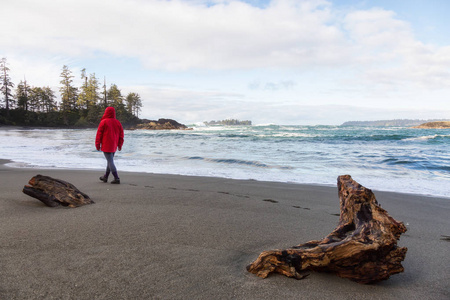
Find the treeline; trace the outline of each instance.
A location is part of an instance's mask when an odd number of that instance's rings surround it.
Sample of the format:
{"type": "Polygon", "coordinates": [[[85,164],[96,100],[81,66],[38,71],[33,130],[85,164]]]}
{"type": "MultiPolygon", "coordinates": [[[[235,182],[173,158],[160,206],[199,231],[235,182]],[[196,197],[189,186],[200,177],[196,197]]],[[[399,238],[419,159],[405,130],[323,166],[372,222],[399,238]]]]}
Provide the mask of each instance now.
{"type": "Polygon", "coordinates": [[[252,125],[252,123],[250,120],[246,120],[242,121],[235,119],[225,119],[227,120],[213,121],[208,121],[210,122],[205,121],[204,124],[208,126],[213,125],[228,125],[226,126],[235,125],[252,125]]]}
{"type": "Polygon", "coordinates": [[[139,94],[132,92],[124,97],[117,85],[112,83],[107,90],[106,82],[101,86],[100,82],[94,73],[88,75],[84,68],[80,75],[83,83],[80,87],[76,87],[73,82],[74,76],[67,66],[63,66],[60,76],[59,101],[54,91],[49,86],[41,87],[33,86],[24,79],[16,85],[10,79],[6,58],[0,60],[0,94],[3,98],[0,104],[0,125],[29,126],[74,127],[92,127],[98,125],[106,107],[113,106],[116,110],[117,118],[125,125],[133,125],[139,123],[139,113],[142,107],[142,101],[139,94]]]}

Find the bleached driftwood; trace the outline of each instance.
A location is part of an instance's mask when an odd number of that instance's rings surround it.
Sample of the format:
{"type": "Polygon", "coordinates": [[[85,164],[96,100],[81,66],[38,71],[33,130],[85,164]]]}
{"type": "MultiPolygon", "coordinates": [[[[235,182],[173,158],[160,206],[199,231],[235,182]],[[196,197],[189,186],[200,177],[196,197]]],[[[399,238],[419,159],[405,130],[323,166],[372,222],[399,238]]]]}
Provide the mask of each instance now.
{"type": "Polygon", "coordinates": [[[407,247],[397,247],[397,241],[402,233],[406,232],[406,228],[403,223],[395,220],[383,209],[379,205],[372,191],[362,186],[352,179],[350,175],[338,176],[338,186],[340,202],[340,217],[338,225],[334,231],[322,240],[312,241],[284,250],[263,251],[254,262],[247,266],[248,271],[260,277],[265,278],[271,273],[278,273],[298,279],[305,278],[305,271],[318,271],[333,272],[341,277],[350,279],[360,283],[372,283],[387,279],[392,275],[405,271],[401,263],[404,259],[407,251],[407,247]]]}

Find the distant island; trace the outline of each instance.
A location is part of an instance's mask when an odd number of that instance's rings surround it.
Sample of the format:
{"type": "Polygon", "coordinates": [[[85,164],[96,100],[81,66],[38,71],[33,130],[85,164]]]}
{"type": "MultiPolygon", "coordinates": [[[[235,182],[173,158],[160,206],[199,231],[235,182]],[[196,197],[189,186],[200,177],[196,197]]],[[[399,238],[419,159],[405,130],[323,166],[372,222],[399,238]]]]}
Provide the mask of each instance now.
{"type": "Polygon", "coordinates": [[[415,119],[414,120],[408,119],[396,119],[392,120],[388,120],[366,121],[349,121],[342,124],[341,126],[369,126],[392,127],[412,127],[421,125],[425,123],[436,122],[446,122],[450,121],[450,120],[446,119],[423,120],[415,119]]]}
{"type": "Polygon", "coordinates": [[[252,125],[252,121],[248,120],[241,121],[236,119],[225,119],[227,120],[215,121],[211,121],[209,122],[205,121],[204,124],[208,126],[215,125],[225,125],[229,126],[240,125],[252,125]]]}
{"type": "Polygon", "coordinates": [[[418,126],[414,126],[413,128],[432,129],[450,129],[450,122],[448,121],[438,121],[434,122],[429,122],[422,124],[418,126]]]}

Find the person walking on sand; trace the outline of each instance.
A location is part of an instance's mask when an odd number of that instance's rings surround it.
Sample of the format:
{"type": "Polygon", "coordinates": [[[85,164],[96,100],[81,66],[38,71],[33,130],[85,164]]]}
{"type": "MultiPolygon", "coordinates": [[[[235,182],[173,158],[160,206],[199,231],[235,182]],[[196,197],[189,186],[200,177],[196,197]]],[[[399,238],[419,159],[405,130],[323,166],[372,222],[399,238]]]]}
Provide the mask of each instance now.
{"type": "Polygon", "coordinates": [[[96,135],[95,144],[97,151],[103,151],[105,157],[107,161],[107,166],[106,171],[104,175],[100,177],[100,180],[106,183],[108,179],[110,172],[114,175],[114,179],[110,184],[120,184],[120,179],[118,175],[116,167],[114,163],[114,156],[117,149],[121,151],[124,140],[124,133],[122,125],[116,118],[116,113],[114,107],[107,107],[101,120],[96,135]]]}

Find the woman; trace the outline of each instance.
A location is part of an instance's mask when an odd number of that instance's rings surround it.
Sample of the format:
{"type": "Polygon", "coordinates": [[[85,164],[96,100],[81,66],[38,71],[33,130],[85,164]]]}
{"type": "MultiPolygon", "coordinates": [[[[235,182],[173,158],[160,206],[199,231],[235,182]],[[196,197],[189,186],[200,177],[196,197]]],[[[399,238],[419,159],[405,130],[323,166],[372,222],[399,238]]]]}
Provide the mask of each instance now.
{"type": "Polygon", "coordinates": [[[114,179],[110,184],[120,184],[120,179],[118,175],[117,170],[114,163],[114,156],[117,148],[120,152],[124,141],[124,135],[123,128],[121,124],[116,118],[116,113],[114,107],[107,107],[99,125],[96,136],[95,145],[98,151],[103,151],[106,159],[107,163],[106,173],[100,177],[100,180],[107,183],[110,172],[114,175],[114,179]]]}

